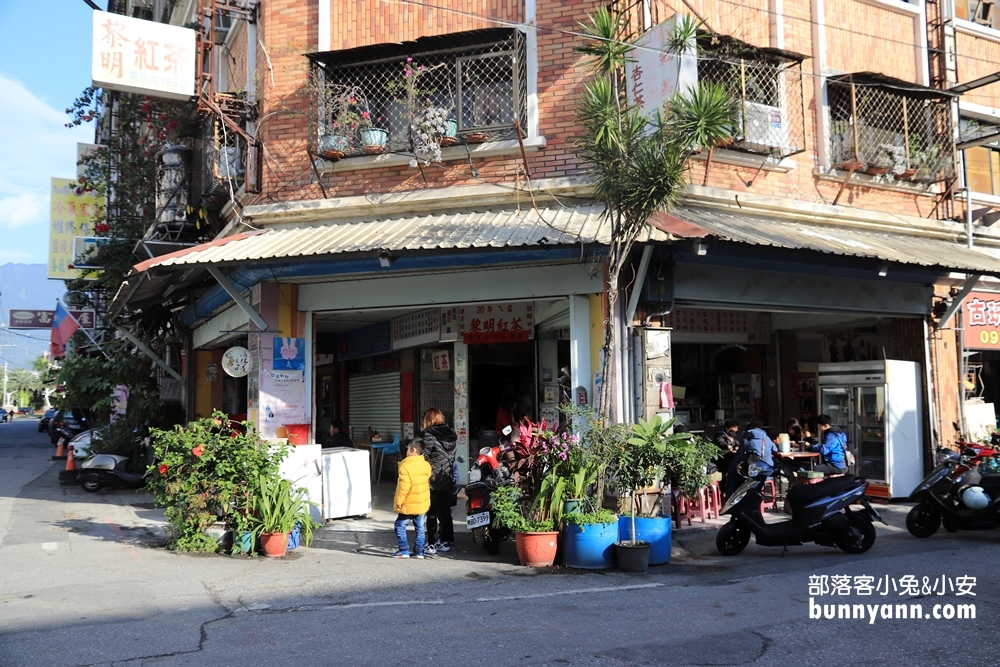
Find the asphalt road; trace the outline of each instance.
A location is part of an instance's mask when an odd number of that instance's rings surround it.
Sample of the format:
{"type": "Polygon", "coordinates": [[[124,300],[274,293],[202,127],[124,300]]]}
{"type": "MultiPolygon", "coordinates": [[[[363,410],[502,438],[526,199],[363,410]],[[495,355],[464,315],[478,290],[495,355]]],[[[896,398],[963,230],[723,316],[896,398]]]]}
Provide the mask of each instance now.
{"type": "Polygon", "coordinates": [[[994,566],[1000,532],[940,534],[924,541],[911,538],[901,526],[907,507],[891,507],[874,549],[859,557],[816,546],[797,547],[781,558],[781,550],[750,546],[743,555],[724,559],[714,552],[714,531],[686,527],[677,533],[673,562],[643,575],[565,570],[537,572],[519,566],[509,543],[494,560],[477,550],[462,533],[455,552],[422,561],[391,560],[392,535],[322,530],[315,545],[279,560],[179,555],[162,550],[162,513],[152,509],[148,495],[133,491],[87,494],[78,487],[60,487],[50,448],[33,419],[0,425],[0,666],[85,665],[145,666],[276,664],[349,665],[860,665],[906,664],[963,665],[992,662],[1000,592],[994,566]],[[865,604],[863,619],[810,619],[810,576],[869,576],[898,583],[907,574],[929,585],[914,598],[894,591],[885,594],[813,597],[815,603],[865,604]],[[882,619],[882,604],[921,604],[929,617],[935,605],[976,604],[976,619],[882,619]],[[931,582],[942,577],[977,576],[974,596],[935,595],[931,582]],[[873,623],[867,605],[878,605],[873,623]]]}

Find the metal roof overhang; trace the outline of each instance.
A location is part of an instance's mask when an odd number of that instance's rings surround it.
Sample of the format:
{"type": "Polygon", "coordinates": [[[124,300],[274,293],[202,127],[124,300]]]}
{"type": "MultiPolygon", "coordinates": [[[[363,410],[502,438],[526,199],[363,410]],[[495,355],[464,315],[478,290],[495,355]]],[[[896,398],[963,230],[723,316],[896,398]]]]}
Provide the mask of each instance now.
{"type": "Polygon", "coordinates": [[[852,227],[834,219],[799,219],[740,213],[736,211],[680,205],[669,213],[655,214],[651,222],[659,229],[676,237],[695,239],[709,237],[742,244],[815,252],[839,256],[865,258],[901,265],[921,267],[946,273],[951,272],[1000,276],[1000,250],[980,247],[967,248],[963,234],[956,232],[952,235],[934,235],[915,229],[901,221],[898,233],[852,227]]]}
{"type": "MultiPolygon", "coordinates": [[[[135,267],[113,302],[112,313],[117,314],[127,306],[140,308],[178,290],[191,289],[207,281],[207,267],[276,267],[273,278],[293,282],[310,282],[328,275],[375,272],[379,267],[375,254],[384,251],[393,257],[392,272],[438,270],[450,261],[462,266],[545,261],[546,254],[554,258],[560,248],[578,258],[584,247],[608,244],[610,233],[602,205],[590,204],[572,207],[508,208],[493,210],[440,212],[420,215],[392,215],[373,220],[353,220],[334,223],[280,227],[239,234],[144,261],[135,267]]],[[[666,241],[670,237],[652,227],[643,234],[641,241],[666,241]]]]}

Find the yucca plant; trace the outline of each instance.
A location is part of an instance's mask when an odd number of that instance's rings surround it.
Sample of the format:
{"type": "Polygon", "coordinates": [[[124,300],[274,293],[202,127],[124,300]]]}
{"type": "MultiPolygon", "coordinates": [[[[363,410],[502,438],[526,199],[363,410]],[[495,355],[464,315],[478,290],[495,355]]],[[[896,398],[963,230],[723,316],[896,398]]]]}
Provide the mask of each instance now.
{"type": "MultiPolygon", "coordinates": [[[[621,271],[629,264],[633,246],[654,213],[668,209],[677,202],[686,189],[687,161],[700,146],[710,147],[732,136],[738,120],[738,104],[718,86],[702,84],[691,90],[683,91],[652,118],[643,115],[639,107],[629,103],[625,87],[625,67],[635,46],[625,37],[626,25],[622,15],[601,6],[580,24],[587,43],[575,49],[588,58],[594,77],[584,85],[576,113],[582,132],[575,143],[579,156],[589,164],[596,179],[595,196],[605,204],[605,216],[610,224],[611,236],[607,256],[606,313],[612,313],[617,302],[621,271]]],[[[617,329],[609,316],[604,324],[602,384],[598,407],[604,417],[610,417],[612,388],[618,385],[613,376],[617,329]]],[[[682,51],[692,47],[698,26],[686,16],[678,21],[670,45],[671,50],[682,51]]]]}

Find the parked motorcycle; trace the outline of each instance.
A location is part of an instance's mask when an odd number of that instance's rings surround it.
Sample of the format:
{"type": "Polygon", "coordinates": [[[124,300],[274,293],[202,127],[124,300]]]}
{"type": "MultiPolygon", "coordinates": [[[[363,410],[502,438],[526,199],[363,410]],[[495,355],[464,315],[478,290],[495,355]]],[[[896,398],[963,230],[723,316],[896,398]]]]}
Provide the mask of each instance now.
{"type": "Polygon", "coordinates": [[[1000,527],[1000,457],[992,448],[966,447],[961,454],[952,450],[943,448],[938,450],[936,458],[938,464],[914,490],[908,499],[918,503],[907,515],[906,524],[908,531],[914,536],[920,538],[930,537],[943,525],[946,531],[953,532],[960,530],[982,530],[1000,527]]]}
{"type": "Polygon", "coordinates": [[[124,487],[137,488],[143,486],[150,466],[155,461],[148,426],[133,431],[137,440],[131,456],[125,456],[107,453],[95,454],[81,465],[77,475],[77,480],[86,492],[96,492],[105,487],[124,487]],[[137,472],[130,464],[135,459],[141,464],[137,472]]]}
{"type": "Polygon", "coordinates": [[[481,448],[477,458],[469,472],[469,481],[465,488],[467,499],[467,526],[471,531],[475,543],[483,546],[490,555],[496,555],[499,551],[501,541],[509,536],[509,530],[497,526],[490,493],[498,487],[511,484],[514,478],[509,466],[513,459],[513,446],[510,440],[513,429],[507,425],[495,446],[481,448]]]}
{"type": "Polygon", "coordinates": [[[791,488],[786,497],[792,512],[792,519],[766,524],[761,513],[762,489],[766,480],[779,471],[759,458],[753,457],[747,466],[746,480],[725,503],[722,513],[731,515],[731,520],[719,530],[715,544],[722,555],[731,556],[743,552],[753,534],[758,545],[785,547],[811,542],[824,546],[836,546],[847,553],[858,554],[866,552],[875,543],[876,535],[873,520],[884,521],[863,496],[869,482],[851,475],[832,477],[815,484],[799,485],[791,488]],[[864,509],[852,510],[850,506],[859,501],[864,509]]]}

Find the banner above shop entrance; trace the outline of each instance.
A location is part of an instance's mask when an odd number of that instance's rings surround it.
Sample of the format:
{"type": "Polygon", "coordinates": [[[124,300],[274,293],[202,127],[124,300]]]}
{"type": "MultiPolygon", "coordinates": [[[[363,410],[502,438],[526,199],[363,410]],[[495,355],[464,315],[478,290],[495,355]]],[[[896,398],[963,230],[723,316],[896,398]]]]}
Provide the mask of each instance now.
{"type": "Polygon", "coordinates": [[[460,325],[463,341],[468,344],[517,342],[524,342],[534,338],[534,304],[529,301],[519,303],[496,303],[466,306],[459,309],[460,325]]]}

